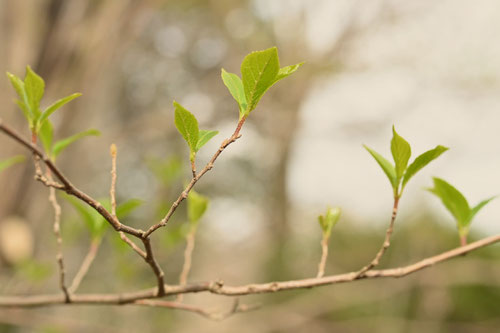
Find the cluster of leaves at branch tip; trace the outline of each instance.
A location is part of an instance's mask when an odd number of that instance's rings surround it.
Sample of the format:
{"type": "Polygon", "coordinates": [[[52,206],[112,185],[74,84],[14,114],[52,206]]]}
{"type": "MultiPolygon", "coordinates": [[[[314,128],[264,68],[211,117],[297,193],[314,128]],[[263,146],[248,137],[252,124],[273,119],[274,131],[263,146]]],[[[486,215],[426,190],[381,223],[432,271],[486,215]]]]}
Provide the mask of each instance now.
{"type": "Polygon", "coordinates": [[[187,198],[187,204],[188,218],[191,226],[196,228],[200,220],[203,216],[208,208],[209,200],[207,197],[200,194],[193,190],[191,190],[187,198]]]}
{"type": "Polygon", "coordinates": [[[40,107],[40,103],[45,91],[45,83],[43,79],[32,70],[30,66],[27,66],[24,80],[11,73],[7,72],[7,75],[19,98],[15,103],[19,106],[28,122],[31,131],[35,136],[39,135],[46,153],[51,160],[55,161],[56,157],[66,148],[71,144],[80,139],[87,136],[94,136],[101,135],[99,131],[92,129],[71,136],[53,143],[53,127],[49,119],[52,114],[66,104],[81,95],[81,93],[75,93],[60,99],[49,106],[43,111],[40,107]]]}
{"type": "Polygon", "coordinates": [[[175,108],[175,123],[176,127],[181,134],[188,145],[190,150],[190,160],[194,162],[196,154],[199,150],[202,147],[212,138],[219,133],[218,131],[208,130],[200,130],[199,127],[198,122],[194,115],[181,105],[174,100],[173,104],[175,108]]]}
{"type": "Polygon", "coordinates": [[[227,72],[223,68],[221,72],[222,79],[231,94],[238,104],[240,113],[240,119],[247,116],[253,111],[264,94],[272,85],[284,78],[294,73],[303,63],[298,64],[281,68],[279,60],[277,48],[273,47],[265,50],[253,52],[247,55],[242,62],[241,67],[242,79],[236,74],[227,72]]]}
{"type": "Polygon", "coordinates": [[[328,207],[327,211],[326,211],[325,215],[322,215],[318,216],[318,221],[322,229],[323,235],[324,238],[328,239],[330,236],[333,228],[337,223],[340,217],[341,213],[341,209],[337,207],[334,208],[328,207]]]}
{"type": "MultiPolygon", "coordinates": [[[[93,240],[100,240],[104,237],[105,233],[109,228],[109,225],[102,215],[90,206],[86,205],[79,200],[69,195],[64,195],[64,197],[75,209],[85,224],[93,240]]],[[[121,204],[116,206],[116,214],[118,219],[122,219],[128,216],[144,202],[138,199],[130,199],[121,204]]],[[[99,201],[106,210],[111,211],[111,204],[108,198],[99,200],[99,201]]]]}
{"type": "Polygon", "coordinates": [[[437,158],[449,148],[439,145],[432,149],[427,151],[420,155],[409,165],[408,164],[411,154],[411,148],[409,143],[402,137],[398,134],[393,125],[393,137],[391,141],[391,151],[394,161],[394,165],[381,155],[372,149],[364,145],[364,148],[371,154],[387,176],[392,186],[395,199],[400,199],[404,189],[408,182],[414,175],[428,164],[437,158]]]}
{"type": "Polygon", "coordinates": [[[0,172],[16,164],[21,163],[25,161],[25,156],[21,155],[16,155],[18,156],[14,156],[1,161],[0,162],[0,172]]]}
{"type": "Polygon", "coordinates": [[[440,198],[443,204],[456,220],[458,231],[461,238],[464,239],[463,245],[465,245],[467,235],[468,235],[471,223],[475,215],[487,204],[497,196],[491,197],[480,202],[475,206],[471,208],[468,202],[462,193],[450,184],[444,180],[436,177],[433,178],[434,187],[426,189],[440,198]]]}

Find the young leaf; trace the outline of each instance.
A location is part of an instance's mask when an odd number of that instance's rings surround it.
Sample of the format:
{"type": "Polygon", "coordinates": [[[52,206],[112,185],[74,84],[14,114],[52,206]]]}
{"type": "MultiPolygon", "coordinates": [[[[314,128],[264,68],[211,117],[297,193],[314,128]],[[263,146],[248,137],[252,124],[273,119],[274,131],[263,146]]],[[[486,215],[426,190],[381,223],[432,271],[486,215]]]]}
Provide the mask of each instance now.
{"type": "Polygon", "coordinates": [[[233,73],[229,73],[222,69],[221,74],[222,79],[225,85],[233,97],[237,101],[240,110],[240,114],[245,111],[247,107],[247,103],[244,89],[242,81],[237,75],[233,73]]]}
{"type": "Polygon", "coordinates": [[[17,155],[19,156],[15,156],[2,161],[0,161],[0,172],[6,169],[11,166],[22,162],[25,160],[25,156],[21,155],[17,155]]]}
{"type": "Polygon", "coordinates": [[[20,100],[24,101],[25,99],[24,83],[20,78],[15,75],[8,72],[6,73],[20,100]]]}
{"type": "Polygon", "coordinates": [[[292,74],[298,70],[304,63],[305,62],[302,62],[295,65],[286,66],[280,69],[276,77],[274,82],[277,82],[282,79],[292,74]]]}
{"type": "Polygon", "coordinates": [[[394,166],[387,160],[382,156],[375,151],[364,145],[364,147],[374,158],[383,170],[389,179],[394,190],[397,190],[398,186],[398,182],[396,172],[394,166]]]}
{"type": "Polygon", "coordinates": [[[439,178],[433,177],[434,184],[434,188],[429,189],[429,191],[439,197],[444,205],[447,209],[454,217],[456,219],[459,230],[463,228],[468,228],[470,222],[471,210],[467,201],[463,195],[454,187],[445,181],[439,178]]]}
{"type": "Polygon", "coordinates": [[[482,201],[471,209],[469,218],[470,222],[469,223],[473,220],[474,216],[487,204],[491,201],[497,197],[495,196],[493,197],[492,197],[482,201]]]}
{"type": "Polygon", "coordinates": [[[79,133],[65,139],[56,142],[53,147],[52,150],[52,154],[53,158],[55,158],[65,149],[71,144],[80,139],[87,136],[99,136],[100,132],[99,131],[94,129],[90,129],[79,133]]]}
{"type": "Polygon", "coordinates": [[[188,218],[191,223],[195,223],[198,222],[205,212],[208,206],[208,202],[209,202],[208,198],[192,190],[191,190],[188,196],[187,200],[188,218]]]}
{"type": "Polygon", "coordinates": [[[33,120],[33,116],[31,112],[26,103],[26,96],[25,92],[24,83],[20,78],[15,75],[8,72],[7,71],[7,75],[19,98],[16,102],[22,111],[24,116],[28,120],[30,128],[32,128],[33,120]]]}
{"type": "Polygon", "coordinates": [[[39,136],[41,140],[46,153],[50,156],[51,160],[53,158],[52,153],[53,131],[53,127],[50,121],[46,121],[41,127],[39,131],[39,136]]]}
{"type": "Polygon", "coordinates": [[[34,120],[30,110],[26,104],[22,101],[20,100],[16,100],[15,102],[19,107],[22,110],[23,114],[27,120],[30,128],[31,130],[34,126],[34,120]]]}
{"type": "Polygon", "coordinates": [[[404,175],[402,184],[402,188],[404,188],[408,181],[420,170],[447,150],[449,148],[439,145],[433,149],[426,152],[418,156],[408,167],[404,175]]]}
{"type": "Polygon", "coordinates": [[[142,200],[136,199],[131,199],[117,206],[116,213],[118,218],[124,218],[126,217],[141,205],[144,203],[142,200]]]}
{"type": "Polygon", "coordinates": [[[393,158],[395,162],[395,168],[397,180],[397,184],[399,185],[401,179],[407,167],[409,159],[411,155],[411,149],[409,143],[400,136],[399,137],[393,125],[393,137],[391,141],[391,150],[393,158]]]}
{"type": "Polygon", "coordinates": [[[196,152],[202,147],[212,138],[219,133],[218,131],[204,130],[200,130],[199,133],[199,137],[197,145],[195,150],[196,152]]]}
{"type": "Polygon", "coordinates": [[[44,93],[45,85],[44,80],[32,70],[30,66],[27,66],[26,71],[26,75],[24,81],[24,86],[28,105],[36,121],[40,114],[39,106],[44,93]]]}
{"type": "Polygon", "coordinates": [[[68,195],[62,196],[69,202],[70,202],[78,213],[85,223],[93,239],[101,237],[105,229],[105,221],[103,217],[97,212],[93,209],[87,206],[77,199],[73,197],[68,195]]]}
{"type": "Polygon", "coordinates": [[[328,207],[326,214],[324,216],[322,215],[318,216],[318,221],[322,229],[324,236],[328,238],[331,234],[331,231],[338,221],[340,217],[341,211],[341,209],[337,207],[335,208],[328,207]]]}
{"type": "Polygon", "coordinates": [[[181,134],[187,143],[189,147],[192,154],[196,152],[196,147],[198,143],[199,139],[199,130],[198,123],[195,116],[178,103],[174,101],[173,104],[175,108],[175,124],[178,130],[181,134]]]}
{"type": "Polygon", "coordinates": [[[279,60],[276,46],[266,50],[253,52],[245,57],[241,65],[242,80],[244,88],[247,103],[248,103],[245,113],[247,114],[254,110],[263,94],[276,82],[276,77],[279,71],[279,60]]]}
{"type": "Polygon", "coordinates": [[[41,116],[39,121],[38,123],[39,129],[43,124],[46,120],[47,120],[49,116],[61,107],[76,98],[82,95],[81,93],[75,93],[73,94],[58,100],[46,109],[41,116]]]}

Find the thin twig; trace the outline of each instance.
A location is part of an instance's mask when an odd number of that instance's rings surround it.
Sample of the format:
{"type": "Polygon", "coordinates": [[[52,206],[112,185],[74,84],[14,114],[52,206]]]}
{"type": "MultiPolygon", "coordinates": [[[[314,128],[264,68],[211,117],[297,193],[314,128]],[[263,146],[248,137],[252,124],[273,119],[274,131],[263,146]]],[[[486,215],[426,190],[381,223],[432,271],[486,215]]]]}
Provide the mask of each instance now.
{"type": "Polygon", "coordinates": [[[196,176],[196,166],[195,161],[193,158],[191,161],[191,167],[193,178],[197,177],[196,176]]]}
{"type": "MultiPolygon", "coordinates": [[[[161,296],[164,292],[164,274],[161,268],[155,259],[149,238],[141,236],[146,251],[144,252],[129,239],[124,233],[120,231],[120,237],[128,244],[149,264],[157,278],[158,284],[158,294],[161,296]]],[[[110,148],[110,153],[112,160],[111,177],[110,196],[112,216],[116,218],[116,190],[117,168],[117,148],[115,144],[112,144],[110,148]]]]}
{"type": "Polygon", "coordinates": [[[394,225],[397,215],[398,209],[399,197],[395,195],[394,201],[390,224],[386,232],[385,238],[381,248],[377,253],[373,260],[356,273],[361,276],[368,271],[374,268],[379,264],[380,260],[386,251],[390,246],[390,241],[392,233],[393,233],[394,225]]]}
{"type": "MultiPolygon", "coordinates": [[[[196,227],[191,227],[190,231],[186,237],[186,247],[184,253],[184,261],[182,270],[180,276],[179,281],[179,285],[186,285],[188,276],[191,268],[192,260],[192,255],[195,245],[195,241],[196,227]]],[[[179,294],[177,297],[177,302],[182,302],[183,298],[183,294],[179,294]]]]}
{"type": "Polygon", "coordinates": [[[239,313],[246,312],[258,309],[261,305],[255,305],[249,306],[244,304],[240,304],[237,297],[228,311],[222,313],[214,311],[209,311],[200,307],[193,305],[189,305],[177,302],[173,302],[160,300],[139,300],[134,302],[133,304],[138,305],[143,305],[153,307],[159,307],[173,309],[182,310],[195,313],[212,320],[220,321],[225,319],[235,314],[239,313]]]}
{"type": "Polygon", "coordinates": [[[69,292],[72,294],[76,292],[81,283],[81,282],[86,275],[96,256],[100,246],[100,239],[95,239],[91,241],[88,253],[85,257],[79,270],[75,276],[70,287],[69,288],[69,292]]]}
{"type": "MultiPolygon", "coordinates": [[[[284,290],[304,289],[349,282],[365,279],[386,278],[400,278],[440,263],[484,247],[500,242],[500,233],[468,244],[419,261],[407,266],[389,269],[377,270],[371,270],[360,276],[355,272],[347,273],[316,278],[245,285],[241,286],[226,286],[220,281],[199,283],[182,286],[166,285],[164,296],[191,293],[207,292],[219,295],[232,296],[237,296],[276,292],[284,290]]],[[[72,296],[72,304],[90,304],[113,305],[131,303],[143,299],[153,299],[158,297],[157,287],[144,290],[118,294],[78,294],[72,296]]],[[[0,307],[37,307],[61,304],[65,304],[64,295],[39,295],[35,296],[8,296],[0,297],[0,307]]]]}
{"type": "Polygon", "coordinates": [[[318,272],[316,277],[319,278],[323,277],[325,272],[326,263],[328,254],[328,242],[329,238],[324,235],[321,242],[322,254],[320,262],[318,266],[318,272]]]}
{"type": "Polygon", "coordinates": [[[191,182],[187,186],[177,199],[172,205],[164,218],[158,223],[152,226],[144,233],[144,237],[149,237],[153,232],[162,227],[166,225],[177,208],[182,201],[187,198],[187,196],[193,187],[202,176],[206,173],[213,168],[215,162],[219,156],[230,144],[234,142],[241,137],[240,132],[243,125],[245,123],[246,117],[242,117],[239,121],[237,126],[234,132],[229,139],[225,139],[221,144],[219,148],[210,160],[202,170],[192,178],[191,182]]]}
{"type": "MultiPolygon", "coordinates": [[[[56,189],[50,186],[49,191],[49,200],[52,205],[54,212],[54,218],[53,231],[56,238],[57,244],[57,252],[56,257],[59,269],[59,285],[65,296],[65,300],[68,304],[70,301],[70,294],[65,284],[65,269],[63,252],[62,243],[62,238],[60,224],[61,211],[61,207],[58,202],[56,196],[56,189]]],[[[50,170],[47,170],[47,180],[52,181],[50,170]]]]}
{"type": "Polygon", "coordinates": [[[111,213],[116,219],[116,188],[117,168],[116,164],[117,156],[117,148],[115,144],[110,145],[110,154],[112,159],[111,178],[110,194],[111,208],[111,213]]]}
{"type": "Polygon", "coordinates": [[[145,260],[151,267],[157,279],[158,288],[157,292],[157,296],[161,297],[165,294],[164,273],[155,258],[153,250],[151,244],[149,236],[148,238],[142,238],[143,243],[146,251],[146,256],[145,260]]]}

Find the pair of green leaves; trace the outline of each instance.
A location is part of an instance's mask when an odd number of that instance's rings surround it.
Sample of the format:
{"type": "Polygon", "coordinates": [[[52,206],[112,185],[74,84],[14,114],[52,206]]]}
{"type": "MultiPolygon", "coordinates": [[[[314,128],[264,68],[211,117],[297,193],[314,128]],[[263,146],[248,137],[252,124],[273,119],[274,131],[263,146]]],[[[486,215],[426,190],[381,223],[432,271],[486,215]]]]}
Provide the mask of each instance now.
{"type": "Polygon", "coordinates": [[[482,201],[475,206],[471,208],[468,202],[461,192],[451,185],[442,179],[434,177],[433,179],[434,187],[427,190],[436,195],[442,202],[449,212],[452,214],[456,221],[460,237],[464,239],[467,237],[471,223],[475,215],[488,203],[496,197],[492,197],[482,201]]]}
{"type": "Polygon", "coordinates": [[[204,130],[199,130],[198,122],[194,115],[178,103],[174,101],[173,104],[175,108],[175,124],[178,130],[181,134],[187,143],[190,149],[190,160],[194,162],[196,154],[202,146],[203,146],[212,138],[219,133],[218,131],[204,130]]]}
{"type": "Polygon", "coordinates": [[[19,155],[3,160],[4,161],[0,161],[0,172],[14,165],[22,162],[25,160],[25,156],[21,155],[19,155]]]}
{"type": "MultiPolygon", "coordinates": [[[[100,240],[104,235],[107,229],[108,223],[95,209],[84,204],[79,200],[71,196],[65,195],[65,199],[72,204],[83,220],[91,235],[92,239],[100,240]]],[[[141,200],[135,199],[131,199],[116,207],[116,214],[119,219],[125,218],[143,203],[141,200]]],[[[110,211],[111,209],[110,199],[103,199],[99,201],[103,207],[110,211]]]]}
{"type": "Polygon", "coordinates": [[[29,124],[30,128],[34,133],[38,133],[50,115],[67,103],[82,95],[78,92],[73,94],[58,100],[44,110],[40,110],[40,103],[45,91],[45,81],[31,69],[30,66],[27,66],[24,80],[22,80],[14,74],[7,72],[7,75],[19,98],[16,102],[22,111],[29,124]]]}
{"type": "Polygon", "coordinates": [[[294,73],[303,63],[298,64],[281,68],[279,60],[277,48],[273,47],[265,50],[253,52],[247,55],[244,59],[241,65],[241,71],[242,79],[237,74],[226,72],[223,68],[221,75],[224,83],[233,97],[238,102],[240,113],[240,119],[247,116],[251,111],[255,109],[259,101],[267,90],[278,81],[294,73]]]}
{"type": "Polygon", "coordinates": [[[327,239],[330,237],[333,227],[335,226],[339,219],[341,214],[341,209],[337,207],[334,208],[328,207],[326,214],[324,216],[322,215],[318,216],[318,221],[322,229],[323,235],[323,237],[327,239]]]}
{"type": "Polygon", "coordinates": [[[6,73],[19,98],[16,102],[21,109],[29,124],[31,131],[40,137],[46,153],[53,162],[59,154],[72,143],[84,137],[94,135],[92,136],[100,135],[99,131],[93,129],[82,132],[53,143],[53,127],[48,117],[67,103],[82,95],[78,93],[73,94],[58,100],[43,111],[40,108],[40,103],[44,94],[45,86],[44,80],[38,75],[27,65],[26,73],[24,81],[13,74],[6,73]]]}
{"type": "Polygon", "coordinates": [[[394,165],[378,153],[366,146],[364,146],[367,150],[374,158],[383,170],[390,182],[393,189],[395,198],[399,198],[408,182],[414,175],[428,164],[439,156],[449,148],[439,145],[432,149],[420,155],[409,165],[408,164],[411,154],[411,148],[408,142],[398,134],[393,125],[393,137],[391,141],[391,151],[394,161],[394,165]]]}
{"type": "Polygon", "coordinates": [[[209,200],[206,196],[201,195],[193,190],[191,190],[187,198],[187,205],[188,217],[189,221],[192,226],[196,226],[201,218],[204,214],[208,208],[209,200]]]}

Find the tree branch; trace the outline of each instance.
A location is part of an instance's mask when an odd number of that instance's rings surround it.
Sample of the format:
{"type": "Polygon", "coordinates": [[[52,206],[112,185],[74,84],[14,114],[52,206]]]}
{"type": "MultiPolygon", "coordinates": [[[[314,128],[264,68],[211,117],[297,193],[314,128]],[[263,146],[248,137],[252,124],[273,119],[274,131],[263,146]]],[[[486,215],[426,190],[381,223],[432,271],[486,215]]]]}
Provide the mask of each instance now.
{"type": "MultiPolygon", "coordinates": [[[[165,292],[163,296],[191,293],[207,292],[219,295],[230,296],[237,296],[276,292],[286,290],[305,289],[366,279],[385,278],[400,278],[437,264],[490,245],[500,242],[500,234],[491,236],[419,261],[410,265],[396,268],[379,270],[371,270],[360,276],[355,272],[333,275],[320,278],[314,278],[238,286],[226,286],[221,281],[197,283],[183,286],[164,285],[165,292]]],[[[157,288],[151,288],[146,290],[119,294],[80,294],[72,295],[71,304],[86,304],[117,305],[131,303],[141,300],[158,298],[157,288]]],[[[65,304],[64,295],[39,295],[37,296],[6,296],[0,297],[0,307],[35,307],[65,304]]]]}

